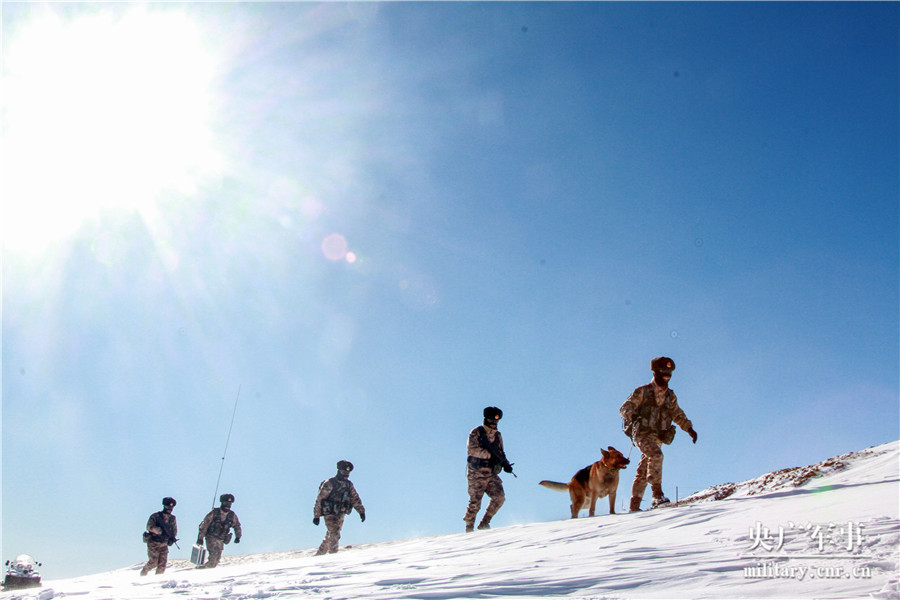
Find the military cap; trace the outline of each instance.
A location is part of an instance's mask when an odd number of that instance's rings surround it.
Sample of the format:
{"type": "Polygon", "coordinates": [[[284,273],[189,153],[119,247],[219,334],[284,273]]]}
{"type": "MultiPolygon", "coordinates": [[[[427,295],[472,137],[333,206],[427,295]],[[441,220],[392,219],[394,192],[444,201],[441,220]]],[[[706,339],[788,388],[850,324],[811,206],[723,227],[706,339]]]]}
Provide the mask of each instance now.
{"type": "Polygon", "coordinates": [[[162,501],[163,506],[170,506],[174,507],[176,504],[176,500],[173,498],[169,497],[165,497],[162,501]]]}
{"type": "Polygon", "coordinates": [[[483,414],[484,418],[490,419],[494,419],[498,420],[502,418],[503,412],[500,408],[492,406],[484,408],[483,414]]]}
{"type": "Polygon", "coordinates": [[[342,460],[337,463],[337,466],[338,470],[343,470],[352,471],[354,467],[353,468],[353,464],[349,461],[345,460],[342,460]]]}
{"type": "Polygon", "coordinates": [[[235,499],[234,495],[232,494],[222,494],[220,497],[220,502],[224,503],[226,502],[230,503],[234,503],[235,499]]]}
{"type": "Polygon", "coordinates": [[[666,371],[670,372],[675,369],[675,365],[674,361],[670,358],[663,356],[652,359],[651,364],[651,371],[655,372],[662,371],[666,371]]]}

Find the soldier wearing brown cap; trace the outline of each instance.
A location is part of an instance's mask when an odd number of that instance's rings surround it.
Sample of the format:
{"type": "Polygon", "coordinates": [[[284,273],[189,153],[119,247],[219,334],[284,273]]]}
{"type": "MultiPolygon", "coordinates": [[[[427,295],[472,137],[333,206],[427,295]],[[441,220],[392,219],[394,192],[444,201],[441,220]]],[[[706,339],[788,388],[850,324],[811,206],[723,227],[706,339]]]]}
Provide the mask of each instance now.
{"type": "Polygon", "coordinates": [[[220,561],[225,545],[231,542],[232,536],[230,529],[234,528],[234,543],[240,543],[242,532],[241,524],[236,514],[231,508],[235,498],[233,494],[221,494],[220,499],[220,508],[214,508],[206,516],[199,526],[197,544],[201,545],[205,539],[208,556],[207,562],[196,568],[215,568],[220,561]]]}
{"type": "Polygon", "coordinates": [[[477,529],[489,529],[491,519],[505,502],[505,495],[499,472],[513,473],[512,465],[506,458],[502,437],[498,429],[498,423],[503,415],[502,409],[490,406],[483,410],[484,421],[482,425],[475,428],[469,434],[467,444],[467,472],[468,492],[470,498],[464,518],[466,532],[473,531],[477,514],[480,509],[483,496],[488,495],[490,502],[477,529]]]}
{"type": "Polygon", "coordinates": [[[625,422],[625,431],[642,454],[633,483],[630,511],[638,511],[648,482],[652,489],[652,508],[670,502],[663,493],[661,484],[663,457],[660,445],[672,443],[676,431],[673,422],[690,435],[694,444],[697,440],[697,434],[693,429],[692,424],[678,404],[676,394],[667,386],[676,364],[670,357],[658,357],[651,360],[652,382],[636,389],[620,408],[620,414],[625,422]]]}

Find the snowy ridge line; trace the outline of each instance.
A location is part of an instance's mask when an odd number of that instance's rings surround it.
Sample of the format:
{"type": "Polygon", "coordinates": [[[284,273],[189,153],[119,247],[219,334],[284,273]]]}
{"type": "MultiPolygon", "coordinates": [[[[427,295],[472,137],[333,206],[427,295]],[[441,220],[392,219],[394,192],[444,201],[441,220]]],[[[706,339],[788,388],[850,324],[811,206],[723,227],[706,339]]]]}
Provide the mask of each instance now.
{"type": "Polygon", "coordinates": [[[45,588],[4,592],[0,600],[247,600],[482,600],[486,598],[596,600],[720,599],[729,598],[780,600],[900,600],[900,441],[836,457],[805,467],[777,471],[740,484],[735,494],[747,496],[736,502],[698,502],[681,510],[654,510],[571,519],[523,523],[476,533],[453,533],[420,538],[343,546],[337,554],[316,557],[313,549],[226,556],[216,569],[197,570],[186,560],[172,560],[164,576],[139,577],[140,564],[115,571],[65,580],[44,581],[45,588]],[[810,530],[805,523],[822,525],[810,530]]]}
{"type": "Polygon", "coordinates": [[[892,444],[886,444],[844,454],[802,467],[790,467],[767,473],[756,478],[734,483],[719,484],[694,493],[675,502],[668,503],[665,507],[670,507],[722,500],[731,497],[745,497],[765,495],[779,490],[797,488],[805,485],[812,480],[843,471],[861,459],[885,454],[891,451],[892,444]]]}

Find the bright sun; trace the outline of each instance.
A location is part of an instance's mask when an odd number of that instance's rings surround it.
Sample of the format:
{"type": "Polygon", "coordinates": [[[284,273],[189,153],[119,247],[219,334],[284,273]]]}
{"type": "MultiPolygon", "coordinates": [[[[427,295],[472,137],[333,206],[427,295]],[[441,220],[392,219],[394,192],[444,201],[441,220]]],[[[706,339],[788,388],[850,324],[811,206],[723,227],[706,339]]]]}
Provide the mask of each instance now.
{"type": "Polygon", "coordinates": [[[3,196],[3,243],[15,249],[41,248],[75,230],[86,219],[107,207],[145,212],[164,189],[190,190],[196,179],[219,169],[210,126],[212,58],[203,48],[199,31],[186,16],[171,11],[155,13],[139,8],[111,17],[102,13],[68,19],[48,13],[13,32],[4,61],[3,196]]]}

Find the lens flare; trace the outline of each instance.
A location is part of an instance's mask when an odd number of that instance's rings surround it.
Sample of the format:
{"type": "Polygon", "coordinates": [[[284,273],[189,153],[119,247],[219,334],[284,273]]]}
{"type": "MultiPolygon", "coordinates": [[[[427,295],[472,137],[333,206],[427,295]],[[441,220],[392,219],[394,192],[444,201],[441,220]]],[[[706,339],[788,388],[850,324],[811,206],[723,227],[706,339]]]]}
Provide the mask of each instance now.
{"type": "Polygon", "coordinates": [[[346,238],[342,235],[338,233],[333,233],[325,238],[322,243],[321,248],[324,255],[327,259],[334,261],[338,261],[343,259],[347,256],[348,246],[346,238]]]}

